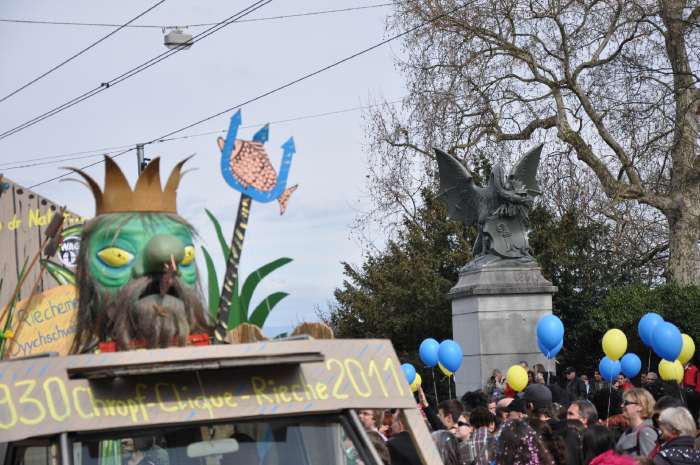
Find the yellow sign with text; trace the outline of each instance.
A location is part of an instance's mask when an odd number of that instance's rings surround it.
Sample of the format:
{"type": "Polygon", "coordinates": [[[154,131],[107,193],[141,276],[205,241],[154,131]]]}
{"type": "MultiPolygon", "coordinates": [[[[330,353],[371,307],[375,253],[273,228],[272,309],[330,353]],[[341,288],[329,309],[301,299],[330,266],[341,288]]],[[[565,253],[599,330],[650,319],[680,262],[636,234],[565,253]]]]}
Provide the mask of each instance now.
{"type": "Polygon", "coordinates": [[[23,357],[34,354],[50,352],[56,352],[60,355],[67,355],[74,338],[77,309],[78,304],[75,285],[63,285],[49,290],[32,298],[23,300],[18,303],[14,312],[16,318],[12,325],[13,337],[9,358],[23,357]],[[20,318],[25,320],[18,332],[20,318]]]}

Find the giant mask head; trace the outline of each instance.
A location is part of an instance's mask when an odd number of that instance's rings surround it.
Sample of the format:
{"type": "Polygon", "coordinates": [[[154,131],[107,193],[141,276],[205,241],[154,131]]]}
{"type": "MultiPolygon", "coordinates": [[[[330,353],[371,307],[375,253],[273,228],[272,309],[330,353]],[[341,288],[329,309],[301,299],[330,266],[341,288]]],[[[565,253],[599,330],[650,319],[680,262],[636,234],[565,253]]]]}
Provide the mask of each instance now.
{"type": "Polygon", "coordinates": [[[113,340],[121,351],[129,349],[135,340],[142,341],[146,347],[163,347],[186,344],[188,334],[209,332],[209,326],[199,290],[197,272],[195,264],[192,227],[176,213],[176,191],[182,175],[181,170],[186,160],[175,166],[163,190],[161,187],[158,158],[154,159],[141,174],[133,191],[121,170],[111,158],[105,157],[105,187],[103,192],[90,176],[78,169],[73,170],[84,179],[94,195],[96,203],[96,216],[84,225],[77,267],[79,304],[76,338],[72,348],[73,354],[88,351],[98,343],[113,340]]]}

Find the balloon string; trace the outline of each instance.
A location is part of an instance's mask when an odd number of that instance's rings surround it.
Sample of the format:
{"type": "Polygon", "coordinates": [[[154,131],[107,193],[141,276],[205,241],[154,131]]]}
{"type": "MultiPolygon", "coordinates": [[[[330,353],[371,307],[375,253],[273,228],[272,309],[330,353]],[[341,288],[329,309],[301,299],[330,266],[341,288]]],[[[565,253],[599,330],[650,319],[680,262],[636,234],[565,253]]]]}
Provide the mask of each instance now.
{"type": "Polygon", "coordinates": [[[439,404],[439,400],[437,391],[436,384],[435,368],[433,367],[431,367],[431,371],[433,384],[434,389],[435,405],[439,404]]]}
{"type": "Polygon", "coordinates": [[[608,426],[609,422],[611,404],[612,390],[612,380],[610,380],[609,383],[609,393],[607,410],[606,423],[606,427],[608,426]]]}
{"type": "Polygon", "coordinates": [[[648,374],[650,371],[651,355],[651,349],[649,349],[648,361],[648,365],[647,372],[648,374]]]}

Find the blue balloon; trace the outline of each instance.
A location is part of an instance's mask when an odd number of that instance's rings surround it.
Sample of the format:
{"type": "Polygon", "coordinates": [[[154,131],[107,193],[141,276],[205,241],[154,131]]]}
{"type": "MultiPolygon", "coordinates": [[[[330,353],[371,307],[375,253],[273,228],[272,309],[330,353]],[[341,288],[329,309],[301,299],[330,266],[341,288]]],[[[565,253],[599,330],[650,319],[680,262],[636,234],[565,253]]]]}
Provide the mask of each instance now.
{"type": "Polygon", "coordinates": [[[660,323],[664,321],[662,317],[658,314],[653,312],[649,312],[643,316],[640,320],[638,324],[638,333],[642,341],[646,346],[651,347],[652,345],[652,337],[655,327],[660,323]]]}
{"type": "Polygon", "coordinates": [[[555,357],[559,353],[563,346],[563,338],[559,343],[554,349],[550,350],[546,348],[542,345],[542,342],[538,339],[537,341],[540,351],[544,354],[547,359],[551,359],[555,357]]]}
{"type": "Polygon", "coordinates": [[[452,340],[448,339],[443,341],[439,344],[438,357],[439,362],[448,370],[454,373],[458,370],[462,362],[463,352],[459,344],[452,340]]]}
{"type": "Polygon", "coordinates": [[[562,340],[564,335],[564,326],[560,319],[554,315],[546,315],[537,321],[537,339],[541,342],[543,347],[551,351],[556,348],[562,340]]]}
{"type": "Polygon", "coordinates": [[[631,378],[635,377],[639,373],[641,369],[641,360],[636,354],[632,353],[627,353],[621,358],[620,362],[622,371],[626,377],[631,378]]]}
{"type": "Polygon", "coordinates": [[[423,340],[419,347],[419,356],[421,360],[426,366],[430,367],[434,367],[438,364],[439,360],[438,358],[439,344],[435,339],[431,338],[427,338],[423,340]]]}
{"type": "Polygon", "coordinates": [[[405,375],[408,383],[410,385],[412,384],[416,377],[416,371],[413,365],[409,363],[405,363],[401,365],[401,368],[405,375]]]}
{"type": "Polygon", "coordinates": [[[655,353],[660,357],[666,360],[672,361],[676,360],[682,349],[682,336],[680,331],[676,326],[671,323],[663,321],[657,324],[652,335],[652,347],[655,353]]]}
{"type": "Polygon", "coordinates": [[[599,371],[602,377],[607,381],[611,382],[618,376],[621,371],[621,365],[620,361],[614,361],[610,359],[606,356],[600,361],[599,366],[599,371]]]}

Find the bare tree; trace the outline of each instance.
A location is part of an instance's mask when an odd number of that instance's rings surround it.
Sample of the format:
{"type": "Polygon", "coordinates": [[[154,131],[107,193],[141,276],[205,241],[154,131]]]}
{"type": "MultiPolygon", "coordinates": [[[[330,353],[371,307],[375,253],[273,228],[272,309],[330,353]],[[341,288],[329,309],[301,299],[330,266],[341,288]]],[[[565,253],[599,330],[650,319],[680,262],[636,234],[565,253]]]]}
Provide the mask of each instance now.
{"type": "Polygon", "coordinates": [[[646,243],[648,253],[663,254],[668,248],[668,269],[671,279],[682,284],[698,284],[700,253],[696,244],[700,236],[700,151],[699,147],[700,89],[700,2],[685,0],[652,1],[520,0],[399,0],[390,27],[404,29],[440,17],[406,38],[405,60],[400,63],[408,82],[409,95],[404,102],[404,112],[385,110],[371,115],[373,166],[382,168],[372,174],[373,195],[394,207],[410,208],[410,193],[432,177],[429,147],[436,145],[464,158],[468,165],[520,151],[520,145],[543,141],[552,155],[548,160],[550,172],[549,186],[559,194],[590,196],[584,203],[615,224],[621,243],[639,247],[646,243]],[[570,180],[595,184],[568,192],[560,186],[570,180]],[[414,170],[423,165],[422,175],[405,176],[407,166],[414,170]],[[628,224],[645,225],[631,233],[628,224]]]}

